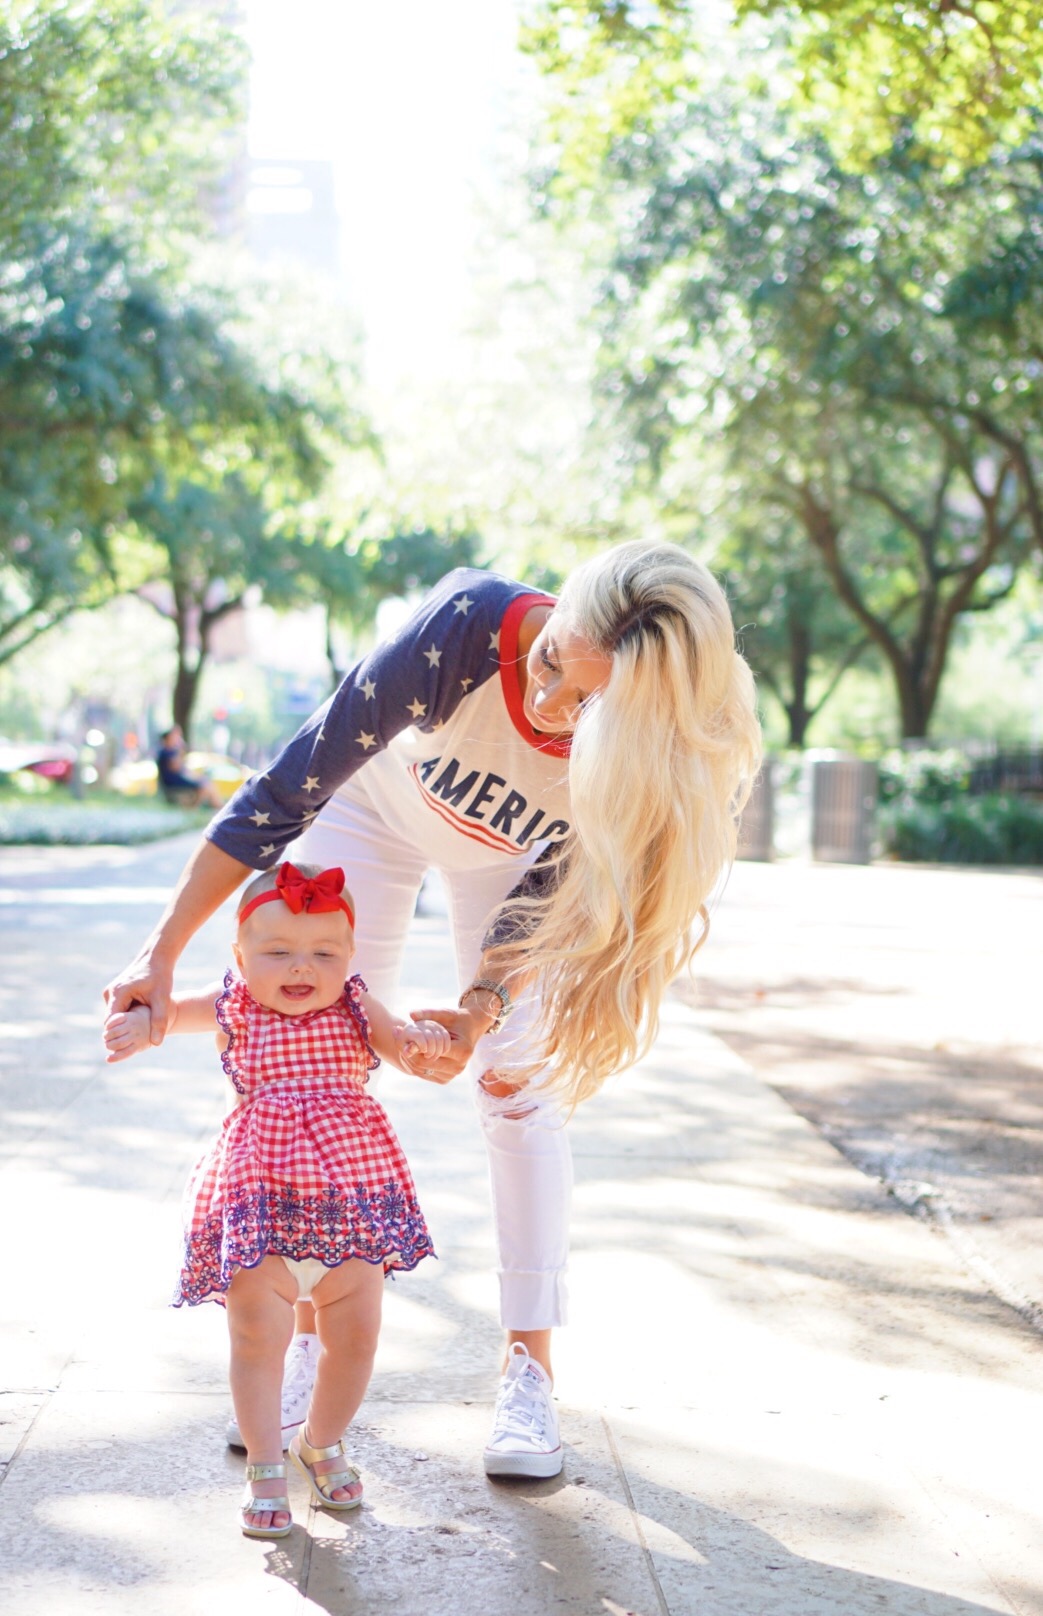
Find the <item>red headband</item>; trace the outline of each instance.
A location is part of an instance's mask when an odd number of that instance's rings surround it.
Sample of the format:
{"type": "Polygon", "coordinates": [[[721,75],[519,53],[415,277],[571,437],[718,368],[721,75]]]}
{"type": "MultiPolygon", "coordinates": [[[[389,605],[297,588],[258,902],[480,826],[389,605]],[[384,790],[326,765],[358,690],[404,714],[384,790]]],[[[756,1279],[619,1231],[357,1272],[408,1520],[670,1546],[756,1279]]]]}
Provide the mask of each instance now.
{"type": "Polygon", "coordinates": [[[341,895],[345,881],[344,870],[339,867],[328,869],[313,877],[305,877],[291,862],[284,862],[277,872],[275,886],[250,900],[238,915],[239,925],[259,906],[270,901],[283,900],[293,913],[325,913],[341,909],[348,917],[350,925],[354,928],[354,911],[341,895]]]}

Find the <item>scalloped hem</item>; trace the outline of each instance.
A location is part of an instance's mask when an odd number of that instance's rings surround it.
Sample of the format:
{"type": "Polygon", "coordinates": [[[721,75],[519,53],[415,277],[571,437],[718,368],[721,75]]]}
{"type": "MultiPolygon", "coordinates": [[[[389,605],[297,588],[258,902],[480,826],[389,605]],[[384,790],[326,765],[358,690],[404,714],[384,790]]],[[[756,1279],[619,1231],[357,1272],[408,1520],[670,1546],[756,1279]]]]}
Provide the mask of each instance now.
{"type": "Polygon", "coordinates": [[[334,1262],[328,1262],[315,1251],[291,1252],[264,1250],[251,1262],[235,1262],[230,1265],[227,1277],[222,1273],[220,1279],[190,1291],[180,1282],[169,1305],[174,1308],[201,1305],[211,1300],[224,1307],[226,1292],[236,1272],[257,1267],[269,1255],[289,1257],[293,1260],[317,1260],[330,1270],[347,1261],[363,1261],[373,1266],[383,1264],[385,1276],[413,1271],[426,1257],[438,1260],[433,1244],[429,1241],[413,1247],[407,1256],[397,1248],[380,1255],[373,1256],[360,1252],[347,1253],[334,1262]]]}

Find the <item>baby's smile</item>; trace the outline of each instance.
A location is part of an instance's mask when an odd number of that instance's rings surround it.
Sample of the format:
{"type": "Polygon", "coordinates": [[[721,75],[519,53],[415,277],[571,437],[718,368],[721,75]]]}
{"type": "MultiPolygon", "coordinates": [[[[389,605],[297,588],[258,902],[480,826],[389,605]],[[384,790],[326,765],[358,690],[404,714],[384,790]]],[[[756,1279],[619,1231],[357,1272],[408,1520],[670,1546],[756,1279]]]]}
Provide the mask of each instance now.
{"type": "Polygon", "coordinates": [[[282,995],[296,1001],[307,999],[315,992],[314,986],[306,983],[283,984],[279,990],[282,995]]]}

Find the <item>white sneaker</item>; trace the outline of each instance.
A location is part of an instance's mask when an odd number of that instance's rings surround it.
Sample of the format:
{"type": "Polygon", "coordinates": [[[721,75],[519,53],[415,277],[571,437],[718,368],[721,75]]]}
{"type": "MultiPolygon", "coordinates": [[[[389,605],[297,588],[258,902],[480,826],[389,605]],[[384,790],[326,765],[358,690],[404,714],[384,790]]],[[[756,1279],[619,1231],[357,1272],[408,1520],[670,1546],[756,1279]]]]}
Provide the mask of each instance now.
{"type": "MultiPolygon", "coordinates": [[[[282,1446],[284,1451],[305,1420],[315,1379],[319,1350],[319,1339],[315,1334],[301,1334],[295,1336],[288,1350],[285,1361],[281,1406],[282,1428],[282,1446]]],[[[226,1440],[231,1448],[246,1451],[246,1445],[234,1415],[227,1423],[226,1440]]]]}
{"type": "Polygon", "coordinates": [[[491,1438],[484,1451],[484,1468],[487,1475],[551,1478],[561,1473],[563,1459],[557,1414],[551,1399],[552,1382],[540,1365],[532,1359],[523,1343],[515,1342],[510,1349],[507,1368],[498,1392],[491,1438]]]}

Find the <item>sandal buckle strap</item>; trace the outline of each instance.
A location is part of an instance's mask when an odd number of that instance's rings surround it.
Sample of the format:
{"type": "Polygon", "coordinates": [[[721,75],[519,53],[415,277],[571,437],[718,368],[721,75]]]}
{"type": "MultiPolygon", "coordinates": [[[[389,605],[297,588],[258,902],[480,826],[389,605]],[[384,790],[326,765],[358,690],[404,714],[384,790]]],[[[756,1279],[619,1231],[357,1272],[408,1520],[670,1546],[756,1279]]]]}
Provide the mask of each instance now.
{"type": "Polygon", "coordinates": [[[248,1482],[275,1479],[284,1479],[286,1471],[285,1463],[272,1463],[270,1464],[247,1464],[245,1470],[246,1478],[248,1482]]]}
{"type": "Polygon", "coordinates": [[[360,1479],[360,1472],[353,1466],[347,1470],[320,1475],[314,1478],[321,1491],[329,1497],[339,1488],[343,1488],[356,1484],[360,1479]]]}
{"type": "Polygon", "coordinates": [[[309,1464],[328,1459],[346,1457],[343,1439],[338,1440],[335,1444],[325,1447],[315,1447],[310,1444],[305,1437],[302,1430],[298,1435],[298,1450],[302,1458],[309,1464]]]}

